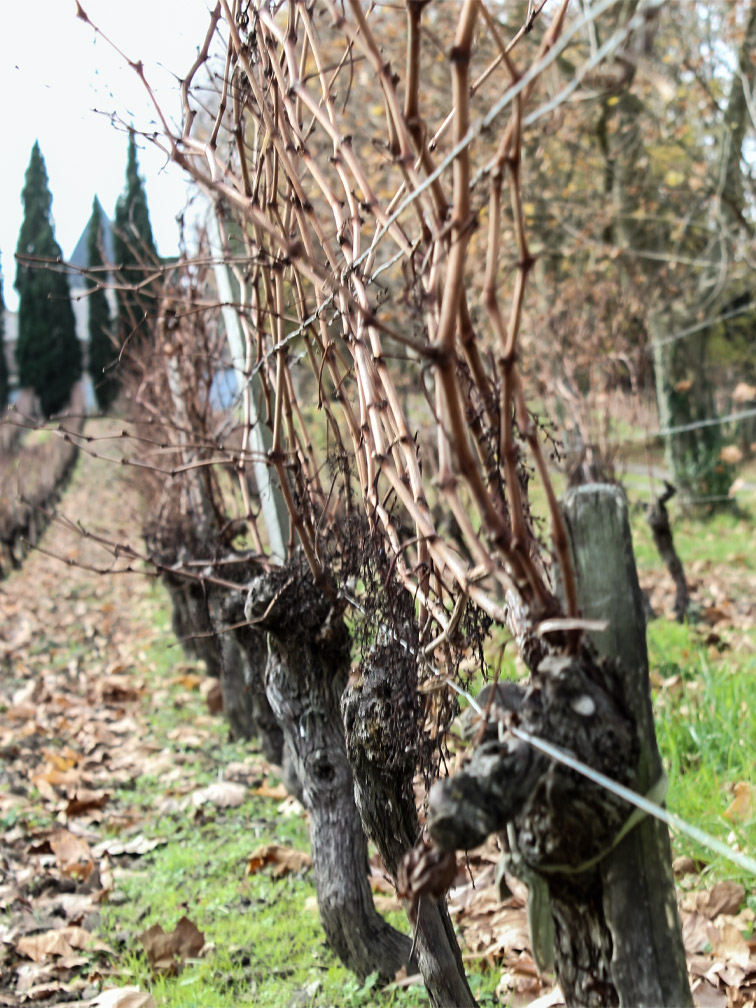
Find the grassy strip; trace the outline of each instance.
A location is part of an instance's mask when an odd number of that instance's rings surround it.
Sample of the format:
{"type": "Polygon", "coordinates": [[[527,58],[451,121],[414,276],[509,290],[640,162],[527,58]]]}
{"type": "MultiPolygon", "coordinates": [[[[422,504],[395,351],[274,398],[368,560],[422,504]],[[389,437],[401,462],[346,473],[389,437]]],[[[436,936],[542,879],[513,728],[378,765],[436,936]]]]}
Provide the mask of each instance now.
{"type": "MultiPolygon", "coordinates": [[[[752,801],[750,813],[728,812],[737,793],[736,786],[756,794],[756,658],[754,654],[722,657],[699,645],[700,636],[693,627],[655,621],[649,628],[650,659],[659,686],[655,698],[657,736],[670,783],[667,803],[678,815],[724,841],[753,855],[756,836],[756,810],[752,801]]],[[[706,850],[687,837],[674,836],[674,851],[708,863],[707,872],[718,878],[735,878],[751,890],[754,879],[740,876],[738,867],[706,850]]]]}

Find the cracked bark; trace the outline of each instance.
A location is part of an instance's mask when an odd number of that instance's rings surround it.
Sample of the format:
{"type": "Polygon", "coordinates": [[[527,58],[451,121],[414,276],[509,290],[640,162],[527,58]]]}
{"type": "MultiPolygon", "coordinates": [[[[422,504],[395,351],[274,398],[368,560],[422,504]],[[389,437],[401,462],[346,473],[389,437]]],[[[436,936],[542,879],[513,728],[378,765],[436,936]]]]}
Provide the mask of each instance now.
{"type": "MultiPolygon", "coordinates": [[[[366,833],[376,846],[387,870],[396,884],[398,866],[403,857],[414,845],[421,833],[415,802],[413,781],[417,766],[417,743],[421,713],[417,698],[414,659],[398,642],[384,636],[375,645],[361,666],[358,681],[351,682],[342,699],[348,758],[354,774],[356,802],[366,833]]],[[[474,1006],[476,1002],[467,982],[460,950],[444,900],[423,899],[417,925],[416,957],[432,1006],[474,1006]]]]}
{"type": "Polygon", "coordinates": [[[387,924],[375,910],[368,879],[367,843],[355,802],[352,773],[348,761],[339,704],[348,679],[350,660],[350,638],[341,612],[315,583],[304,565],[291,565],[258,576],[251,581],[244,613],[267,638],[266,691],[273,710],[284,732],[303,791],[303,802],[310,812],[310,837],[320,916],[328,943],[344,964],[361,979],[376,971],[384,981],[392,979],[399,968],[408,964],[411,941],[387,924]]]}
{"type": "Polygon", "coordinates": [[[453,778],[436,783],[430,795],[430,827],[433,840],[444,849],[472,847],[489,833],[505,829],[512,843],[507,866],[536,890],[546,884],[548,928],[553,929],[553,953],[558,978],[568,1005],[691,1005],[676,903],[667,830],[657,819],[643,818],[617,843],[616,838],[632,811],[611,793],[544,757],[505,729],[511,723],[564,748],[613,779],[645,794],[660,780],[661,768],[651,711],[643,609],[635,568],[624,494],[618,488],[593,485],[567,492],[564,511],[575,560],[580,604],[584,617],[607,620],[607,629],[585,641],[576,657],[550,655],[540,660],[522,694],[497,698],[496,717],[466,767],[453,778]]]}

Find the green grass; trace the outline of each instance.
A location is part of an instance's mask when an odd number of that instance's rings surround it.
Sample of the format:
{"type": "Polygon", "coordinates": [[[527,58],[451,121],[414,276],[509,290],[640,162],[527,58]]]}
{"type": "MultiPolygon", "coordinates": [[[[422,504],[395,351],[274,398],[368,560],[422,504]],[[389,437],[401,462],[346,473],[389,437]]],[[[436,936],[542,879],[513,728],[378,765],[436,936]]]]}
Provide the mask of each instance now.
{"type": "MultiPolygon", "coordinates": [[[[668,807],[687,821],[727,843],[734,839],[742,851],[756,853],[756,815],[743,821],[727,819],[724,815],[734,797],[733,786],[741,781],[756,788],[756,655],[715,656],[702,646],[697,628],[655,620],[649,627],[649,652],[652,674],[657,682],[667,682],[655,691],[655,710],[657,737],[669,778],[668,807]]],[[[673,840],[675,852],[704,860],[708,865],[707,874],[717,878],[737,878],[750,890],[754,882],[732,863],[706,849],[680,833],[673,840]]]]}
{"type": "MultiPolygon", "coordinates": [[[[673,502],[669,507],[675,546],[684,565],[693,563],[706,565],[723,564],[738,570],[756,571],[756,551],[753,546],[754,517],[749,511],[732,509],[718,511],[709,516],[698,516],[684,513],[673,502]]],[[[641,515],[636,515],[633,525],[634,548],[639,568],[660,568],[661,564],[647,524],[641,515]]],[[[648,500],[650,496],[640,494],[640,498],[648,500]]]]}
{"type": "MultiPolygon", "coordinates": [[[[739,626],[721,628],[724,646],[721,651],[707,642],[708,626],[691,623],[679,624],[664,617],[650,622],[647,636],[657,736],[669,783],[667,806],[671,811],[727,844],[736,843],[741,851],[756,856],[756,819],[730,820],[724,815],[734,798],[733,786],[741,781],[756,788],[756,627],[739,626]]],[[[756,552],[753,547],[753,514],[727,509],[708,516],[685,513],[672,501],[670,511],[674,541],[689,580],[724,579],[721,595],[729,597],[732,576],[737,576],[739,592],[745,589],[741,577],[756,570],[756,552]]],[[[706,849],[683,834],[673,834],[673,851],[706,862],[704,880],[737,879],[751,892],[755,881],[729,860],[706,849]]],[[[646,574],[664,571],[642,511],[636,507],[632,514],[634,548],[639,569],[646,574]]]]}

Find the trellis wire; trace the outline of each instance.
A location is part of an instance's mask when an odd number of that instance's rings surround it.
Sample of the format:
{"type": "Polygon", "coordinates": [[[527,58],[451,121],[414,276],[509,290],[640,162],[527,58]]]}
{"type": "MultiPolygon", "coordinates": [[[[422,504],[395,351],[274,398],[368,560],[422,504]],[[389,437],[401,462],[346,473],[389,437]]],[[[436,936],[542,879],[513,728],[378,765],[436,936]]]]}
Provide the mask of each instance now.
{"type": "MultiPolygon", "coordinates": [[[[756,875],[756,860],[738,851],[734,851],[725,844],[699,828],[688,823],[681,818],[582,762],[567,751],[521,728],[508,727],[509,733],[530,745],[564,766],[574,770],[637,808],[658,819],[670,828],[676,829],[736,864],[750,873],[756,875]]],[[[485,712],[476,699],[448,677],[444,682],[458,694],[465,697],[475,711],[482,716],[485,712]]]]}
{"type": "Polygon", "coordinates": [[[733,850],[724,843],[699,828],[688,823],[677,815],[667,810],[587,765],[566,751],[520,728],[509,728],[510,733],[556,761],[576,771],[590,780],[672,828],[684,833],[702,845],[733,862],[749,873],[756,875],[756,860],[741,852],[733,850]]]}

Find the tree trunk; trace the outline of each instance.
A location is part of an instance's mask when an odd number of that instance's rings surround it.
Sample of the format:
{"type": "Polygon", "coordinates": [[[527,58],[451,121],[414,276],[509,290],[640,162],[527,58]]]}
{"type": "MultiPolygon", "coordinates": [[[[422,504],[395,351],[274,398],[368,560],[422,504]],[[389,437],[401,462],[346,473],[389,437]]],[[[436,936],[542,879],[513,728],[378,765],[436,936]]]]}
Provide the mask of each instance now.
{"type": "Polygon", "coordinates": [[[339,704],[348,679],[351,641],[340,610],[315,583],[304,565],[293,565],[260,575],[252,580],[245,609],[246,618],[267,634],[269,656],[266,675],[266,691],[273,710],[282,727],[302,786],[304,803],[310,813],[310,839],[321,920],[329,945],[347,968],[363,979],[374,971],[384,980],[392,980],[398,969],[408,964],[412,941],[389,926],[375,910],[368,879],[367,843],[355,803],[353,779],[348,761],[339,704]]]}
{"type": "MultiPolygon", "coordinates": [[[[378,850],[385,866],[396,884],[399,862],[414,846],[421,833],[412,786],[418,760],[417,745],[422,713],[418,703],[415,659],[399,642],[379,633],[379,639],[361,666],[359,678],[346,689],[342,700],[348,757],[355,779],[355,797],[365,831],[378,850]]],[[[417,922],[416,957],[432,1006],[475,1006],[475,1001],[466,979],[462,958],[444,898],[434,901],[428,898],[422,901],[417,922]]]]}
{"type": "MultiPolygon", "coordinates": [[[[245,564],[218,564],[216,568],[209,566],[204,572],[207,576],[216,573],[227,580],[230,570],[239,582],[239,591],[230,591],[208,580],[203,582],[185,578],[171,572],[165,572],[162,578],[172,602],[172,625],[175,636],[189,656],[204,661],[209,675],[220,680],[224,712],[232,739],[248,740],[257,737],[266,759],[282,768],[282,778],[288,790],[299,798],[301,792],[290,759],[286,758],[283,734],[271,709],[265,691],[265,668],[267,661],[267,646],[263,634],[253,628],[237,625],[244,622],[244,582],[258,570],[251,561],[245,564]]],[[[182,544],[177,558],[175,549],[170,546],[174,537],[163,528],[150,528],[145,535],[149,551],[167,566],[190,558],[188,533],[182,536],[182,544]]],[[[198,543],[192,553],[198,557],[210,552],[198,543]]]]}
{"type": "Polygon", "coordinates": [[[225,714],[228,721],[232,738],[249,740],[257,736],[264,756],[272,763],[281,765],[283,754],[283,734],[271,710],[265,693],[264,672],[267,659],[267,650],[263,636],[250,628],[227,629],[244,621],[244,597],[242,588],[237,592],[230,592],[211,584],[208,588],[208,611],[220,660],[220,678],[225,714]]]}
{"type": "MultiPolygon", "coordinates": [[[[649,684],[645,624],[624,494],[618,487],[592,486],[567,492],[563,507],[576,565],[579,600],[584,617],[609,621],[608,629],[591,637],[599,652],[617,661],[626,701],[635,719],[640,749],[635,790],[646,794],[664,775],[655,735],[649,684]]],[[[692,1005],[678,915],[667,826],[648,816],[639,822],[601,863],[604,911],[613,943],[611,975],[623,1006],[692,1005]]]]}
{"type": "Polygon", "coordinates": [[[431,792],[429,822],[432,839],[444,850],[473,847],[491,832],[505,830],[510,848],[504,866],[529,884],[529,919],[534,957],[543,966],[552,958],[567,1005],[691,1005],[691,999],[678,919],[667,829],[653,818],[629,822],[632,810],[614,795],[541,755],[503,726],[511,723],[558,746],[609,777],[656,798],[664,781],[653,727],[641,596],[635,570],[624,496],[619,488],[590,486],[568,492],[564,510],[574,552],[580,602],[585,617],[608,620],[608,629],[583,642],[576,656],[553,653],[540,659],[528,686],[496,697],[498,713],[463,771],[435,785],[431,792]]]}
{"type": "Polygon", "coordinates": [[[281,767],[281,778],[288,792],[302,802],[303,793],[290,748],[285,739],[283,730],[268,700],[266,689],[266,677],[268,658],[268,648],[265,634],[254,626],[244,625],[244,599],[240,593],[227,597],[222,616],[224,628],[234,626],[233,630],[226,629],[222,636],[229,642],[224,645],[224,651],[234,652],[228,659],[239,664],[241,687],[249,698],[250,715],[245,739],[256,735],[266,760],[281,767]]]}
{"type": "Polygon", "coordinates": [[[491,725],[463,771],[434,785],[429,798],[430,837],[444,850],[471,848],[482,842],[489,833],[505,831],[509,846],[503,866],[529,886],[530,898],[528,913],[533,955],[541,969],[553,964],[568,1005],[613,1005],[619,1003],[610,972],[612,940],[603,911],[598,862],[611,847],[628,814],[625,804],[607,791],[555,763],[506,731],[499,740],[497,720],[507,717],[501,707],[516,714],[515,723],[538,738],[550,741],[613,779],[632,786],[637,755],[634,727],[625,710],[611,666],[598,661],[594,652],[587,644],[574,657],[554,654],[542,658],[521,696],[497,700],[491,725]]]}

